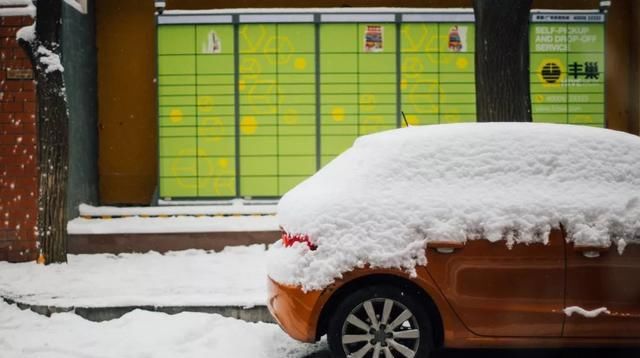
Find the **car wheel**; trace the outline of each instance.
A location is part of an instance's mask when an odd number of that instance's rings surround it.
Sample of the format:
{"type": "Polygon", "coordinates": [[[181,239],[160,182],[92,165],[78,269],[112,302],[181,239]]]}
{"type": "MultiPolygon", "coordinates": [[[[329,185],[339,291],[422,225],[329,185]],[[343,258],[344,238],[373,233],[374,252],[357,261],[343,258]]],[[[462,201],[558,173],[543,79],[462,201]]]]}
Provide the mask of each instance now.
{"type": "Polygon", "coordinates": [[[363,288],[349,295],[339,303],[328,325],[328,339],[329,347],[334,357],[369,358],[421,358],[428,357],[433,347],[433,337],[431,324],[425,308],[413,294],[397,287],[384,285],[363,288]]]}

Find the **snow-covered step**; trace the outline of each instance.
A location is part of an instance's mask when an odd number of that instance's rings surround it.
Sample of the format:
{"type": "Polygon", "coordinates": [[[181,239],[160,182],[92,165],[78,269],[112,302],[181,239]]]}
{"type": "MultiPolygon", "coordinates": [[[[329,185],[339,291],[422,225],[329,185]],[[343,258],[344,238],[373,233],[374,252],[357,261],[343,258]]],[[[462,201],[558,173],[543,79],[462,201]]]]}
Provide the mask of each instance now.
{"type": "Polygon", "coordinates": [[[246,201],[238,199],[235,200],[219,202],[215,204],[203,205],[178,205],[174,204],[170,205],[138,207],[93,206],[85,204],[80,204],[79,209],[80,218],[101,218],[106,219],[110,218],[131,217],[159,217],[188,216],[203,217],[201,216],[216,217],[239,216],[272,216],[276,214],[277,202],[271,201],[246,201]]]}

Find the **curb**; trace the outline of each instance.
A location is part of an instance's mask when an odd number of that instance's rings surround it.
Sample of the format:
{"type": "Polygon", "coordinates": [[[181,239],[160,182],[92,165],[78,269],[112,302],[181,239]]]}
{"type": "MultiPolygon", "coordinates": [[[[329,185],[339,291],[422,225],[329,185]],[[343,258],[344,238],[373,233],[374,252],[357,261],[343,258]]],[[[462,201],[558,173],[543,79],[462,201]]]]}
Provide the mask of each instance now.
{"type": "Polygon", "coordinates": [[[266,306],[242,307],[244,306],[160,306],[144,305],[138,306],[134,305],[128,306],[104,307],[61,307],[29,304],[5,297],[0,297],[5,302],[9,304],[14,305],[23,310],[30,310],[38,314],[49,317],[53,314],[66,312],[75,314],[87,320],[95,322],[102,322],[120,318],[127,313],[137,309],[154,312],[160,312],[172,315],[184,312],[192,312],[214,314],[218,314],[226,317],[230,317],[250,322],[258,322],[275,323],[266,306]]]}

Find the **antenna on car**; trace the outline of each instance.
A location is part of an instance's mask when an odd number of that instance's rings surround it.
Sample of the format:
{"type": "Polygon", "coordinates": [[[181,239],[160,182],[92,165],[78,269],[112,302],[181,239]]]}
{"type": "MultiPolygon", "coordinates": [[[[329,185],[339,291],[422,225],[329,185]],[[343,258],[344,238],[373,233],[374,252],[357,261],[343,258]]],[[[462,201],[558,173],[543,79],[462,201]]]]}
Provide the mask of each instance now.
{"type": "Polygon", "coordinates": [[[404,120],[406,127],[409,127],[409,124],[403,111],[401,111],[402,116],[404,120]]]}

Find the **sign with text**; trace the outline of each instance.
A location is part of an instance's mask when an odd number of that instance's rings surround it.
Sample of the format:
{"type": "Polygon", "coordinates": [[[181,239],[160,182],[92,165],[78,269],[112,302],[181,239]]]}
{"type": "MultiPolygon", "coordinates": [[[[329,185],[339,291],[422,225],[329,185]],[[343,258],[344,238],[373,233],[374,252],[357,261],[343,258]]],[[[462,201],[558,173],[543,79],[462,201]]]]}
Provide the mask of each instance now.
{"type": "Polygon", "coordinates": [[[530,28],[530,73],[532,108],[534,122],[543,122],[577,124],[605,127],[605,95],[604,85],[605,51],[604,14],[561,14],[555,15],[551,14],[539,15],[534,14],[530,28]]]}

